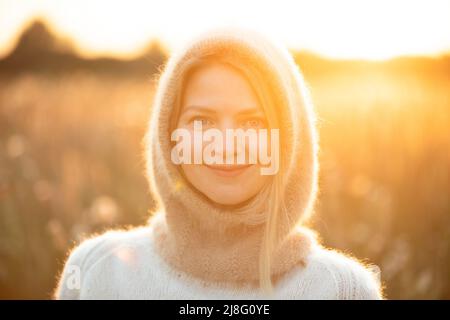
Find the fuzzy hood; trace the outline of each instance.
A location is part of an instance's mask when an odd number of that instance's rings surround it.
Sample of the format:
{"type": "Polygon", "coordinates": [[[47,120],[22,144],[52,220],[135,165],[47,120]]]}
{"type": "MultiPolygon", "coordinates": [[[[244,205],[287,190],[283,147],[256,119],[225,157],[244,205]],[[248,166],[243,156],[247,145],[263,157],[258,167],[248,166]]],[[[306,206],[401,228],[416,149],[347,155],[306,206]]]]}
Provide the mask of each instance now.
{"type": "Polygon", "coordinates": [[[261,193],[256,196],[258,205],[251,212],[224,209],[203,196],[187,182],[171,159],[170,121],[178,93],[176,89],[182,77],[182,66],[193,57],[211,56],[217,53],[237,56],[245,64],[251,64],[264,75],[275,101],[281,125],[279,129],[281,144],[281,174],[283,178],[283,198],[280,207],[286,209],[277,216],[277,235],[280,240],[275,249],[271,274],[277,276],[304,262],[312,242],[311,237],[300,224],[311,215],[316,196],[318,169],[317,153],[318,147],[314,112],[300,71],[287,49],[268,38],[252,30],[223,28],[207,32],[193,39],[173,54],[167,63],[159,80],[145,142],[147,174],[151,191],[160,207],[149,221],[154,227],[160,254],[176,268],[199,278],[217,281],[251,281],[259,279],[258,264],[262,240],[264,236],[268,208],[266,195],[261,193]]]}

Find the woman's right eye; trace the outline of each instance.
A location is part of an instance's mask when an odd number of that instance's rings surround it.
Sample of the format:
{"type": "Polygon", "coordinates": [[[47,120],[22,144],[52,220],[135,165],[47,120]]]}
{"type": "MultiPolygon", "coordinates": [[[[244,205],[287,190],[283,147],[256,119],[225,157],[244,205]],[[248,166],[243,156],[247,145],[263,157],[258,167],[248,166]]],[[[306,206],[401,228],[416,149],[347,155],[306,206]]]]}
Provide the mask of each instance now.
{"type": "Polygon", "coordinates": [[[196,121],[199,122],[201,122],[203,128],[206,127],[213,127],[215,124],[215,122],[211,119],[204,117],[193,117],[190,121],[193,126],[196,121]]]}

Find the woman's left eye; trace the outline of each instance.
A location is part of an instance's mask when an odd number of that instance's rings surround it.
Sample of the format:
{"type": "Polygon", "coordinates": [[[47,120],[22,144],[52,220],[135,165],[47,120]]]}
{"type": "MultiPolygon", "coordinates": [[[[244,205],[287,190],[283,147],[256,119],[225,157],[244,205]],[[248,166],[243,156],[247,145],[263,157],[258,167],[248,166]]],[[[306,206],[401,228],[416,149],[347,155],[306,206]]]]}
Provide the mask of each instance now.
{"type": "Polygon", "coordinates": [[[262,128],[264,126],[264,122],[260,119],[256,119],[257,118],[253,119],[249,119],[242,122],[242,126],[248,128],[262,128]]]}

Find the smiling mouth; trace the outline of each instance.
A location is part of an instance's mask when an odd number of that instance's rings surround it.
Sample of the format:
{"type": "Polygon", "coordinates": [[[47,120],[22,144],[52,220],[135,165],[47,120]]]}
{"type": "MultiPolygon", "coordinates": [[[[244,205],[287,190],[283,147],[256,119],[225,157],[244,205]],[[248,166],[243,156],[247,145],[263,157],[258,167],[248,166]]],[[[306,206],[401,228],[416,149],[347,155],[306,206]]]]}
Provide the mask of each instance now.
{"type": "Polygon", "coordinates": [[[254,164],[236,165],[209,165],[205,164],[205,166],[209,168],[211,170],[216,174],[222,177],[234,177],[239,175],[242,173],[251,166],[254,164]]]}

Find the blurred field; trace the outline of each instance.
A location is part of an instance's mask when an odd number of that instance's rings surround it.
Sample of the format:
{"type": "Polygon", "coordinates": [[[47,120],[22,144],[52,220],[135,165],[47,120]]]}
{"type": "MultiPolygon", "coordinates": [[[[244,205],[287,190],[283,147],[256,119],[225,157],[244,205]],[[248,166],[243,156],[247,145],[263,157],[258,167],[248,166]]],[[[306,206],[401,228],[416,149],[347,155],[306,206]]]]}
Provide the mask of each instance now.
{"type": "MultiPolygon", "coordinates": [[[[319,117],[321,144],[321,192],[313,225],[319,230],[325,244],[352,253],[358,258],[367,259],[381,267],[381,277],[387,288],[387,297],[392,299],[421,298],[450,299],[450,172],[450,58],[402,58],[386,62],[329,61],[307,54],[296,54],[297,60],[304,71],[319,117]]],[[[144,223],[153,204],[144,175],[141,144],[153,96],[153,73],[145,71],[115,74],[74,69],[69,72],[46,73],[39,71],[0,74],[0,298],[49,298],[68,249],[84,236],[112,227],[144,223]]]]}

